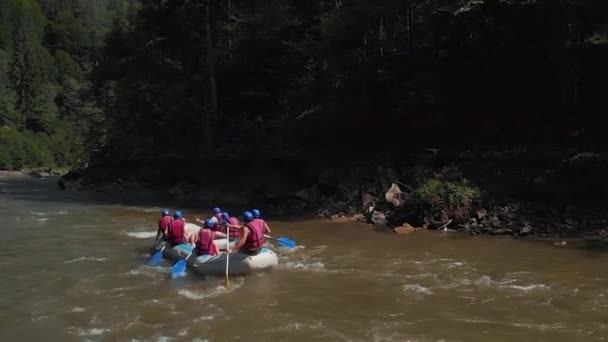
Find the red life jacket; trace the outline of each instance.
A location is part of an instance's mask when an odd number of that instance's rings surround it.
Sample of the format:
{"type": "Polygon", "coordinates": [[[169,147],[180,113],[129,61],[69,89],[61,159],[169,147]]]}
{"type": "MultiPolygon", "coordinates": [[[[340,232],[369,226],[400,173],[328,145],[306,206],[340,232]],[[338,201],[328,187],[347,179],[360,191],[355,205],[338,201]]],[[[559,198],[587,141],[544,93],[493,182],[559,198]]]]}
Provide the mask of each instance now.
{"type": "Polygon", "coordinates": [[[185,231],[185,222],[181,219],[177,219],[179,220],[174,220],[169,223],[168,228],[168,234],[167,238],[169,243],[173,246],[184,243],[186,242],[185,231]]]}
{"type": "Polygon", "coordinates": [[[247,237],[246,241],[242,248],[248,250],[253,250],[253,251],[261,249],[265,243],[265,239],[264,235],[265,229],[262,220],[255,220],[255,219],[249,222],[244,225],[249,228],[250,232],[247,237]]]}
{"type": "MultiPolygon", "coordinates": [[[[227,229],[227,224],[234,225],[239,225],[239,220],[235,217],[230,217],[228,220],[228,224],[224,221],[221,228],[221,232],[225,234],[227,229]]],[[[229,235],[230,239],[239,239],[241,234],[241,230],[238,228],[230,228],[229,235]]]]}
{"type": "Polygon", "coordinates": [[[195,247],[195,251],[196,255],[209,255],[213,256],[218,255],[217,249],[213,241],[213,232],[207,229],[203,228],[204,229],[200,229],[198,236],[198,240],[195,247]]]}
{"type": "Polygon", "coordinates": [[[260,222],[260,223],[262,227],[262,230],[265,234],[266,232],[265,227],[266,225],[266,221],[260,218],[257,218],[252,221],[260,222]]]}
{"type": "Polygon", "coordinates": [[[163,216],[160,220],[159,218],[158,228],[164,230],[168,227],[169,224],[172,220],[171,216],[167,215],[165,216],[163,216]]]}

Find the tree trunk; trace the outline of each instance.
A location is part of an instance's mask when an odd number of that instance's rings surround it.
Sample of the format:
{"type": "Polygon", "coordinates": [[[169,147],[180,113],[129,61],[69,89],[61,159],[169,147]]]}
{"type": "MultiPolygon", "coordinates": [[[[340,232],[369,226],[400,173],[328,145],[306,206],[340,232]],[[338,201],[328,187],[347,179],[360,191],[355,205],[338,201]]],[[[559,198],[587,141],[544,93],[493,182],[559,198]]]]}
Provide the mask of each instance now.
{"type": "Polygon", "coordinates": [[[211,107],[209,111],[207,108],[207,118],[205,128],[205,133],[208,152],[211,152],[213,148],[213,127],[218,115],[218,105],[215,72],[215,53],[213,45],[211,27],[212,29],[210,10],[211,3],[210,5],[211,0],[207,0],[205,8],[206,22],[206,43],[207,51],[206,58],[208,71],[209,83],[211,94],[211,107]]]}

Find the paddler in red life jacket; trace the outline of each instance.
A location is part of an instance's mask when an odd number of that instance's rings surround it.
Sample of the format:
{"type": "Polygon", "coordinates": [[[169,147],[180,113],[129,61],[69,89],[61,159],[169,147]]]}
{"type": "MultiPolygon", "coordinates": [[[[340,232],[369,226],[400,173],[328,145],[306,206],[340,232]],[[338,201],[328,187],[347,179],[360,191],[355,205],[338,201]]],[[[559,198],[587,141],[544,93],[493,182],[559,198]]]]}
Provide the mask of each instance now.
{"type": "Polygon", "coordinates": [[[161,214],[162,215],[158,223],[158,228],[157,235],[155,241],[158,241],[161,236],[163,240],[166,240],[166,236],[169,223],[173,220],[172,219],[168,210],[163,210],[161,214]]]}
{"type": "Polygon", "coordinates": [[[171,246],[175,246],[184,243],[186,243],[188,239],[185,227],[185,219],[181,211],[176,211],[173,216],[174,219],[169,223],[166,236],[167,241],[171,246]]]}
{"type": "Polygon", "coordinates": [[[255,209],[251,210],[252,215],[253,213],[254,220],[258,220],[262,222],[262,224],[264,227],[264,234],[270,234],[271,232],[270,228],[266,222],[266,221],[261,218],[261,213],[258,209],[255,209]]]}
{"type": "Polygon", "coordinates": [[[243,216],[245,223],[242,227],[240,240],[236,244],[232,253],[239,252],[251,255],[258,255],[265,243],[264,230],[265,230],[261,220],[255,221],[252,212],[246,211],[243,216]]]}
{"type": "Polygon", "coordinates": [[[216,246],[213,242],[214,238],[214,232],[210,228],[213,224],[210,220],[206,220],[204,227],[200,229],[196,240],[194,252],[197,256],[204,255],[208,255],[215,256],[219,254],[218,250],[216,246]]]}
{"type": "Polygon", "coordinates": [[[222,215],[222,219],[220,225],[220,231],[225,235],[228,227],[229,230],[230,239],[239,239],[241,234],[241,225],[236,217],[232,217],[225,211],[222,215]]]}

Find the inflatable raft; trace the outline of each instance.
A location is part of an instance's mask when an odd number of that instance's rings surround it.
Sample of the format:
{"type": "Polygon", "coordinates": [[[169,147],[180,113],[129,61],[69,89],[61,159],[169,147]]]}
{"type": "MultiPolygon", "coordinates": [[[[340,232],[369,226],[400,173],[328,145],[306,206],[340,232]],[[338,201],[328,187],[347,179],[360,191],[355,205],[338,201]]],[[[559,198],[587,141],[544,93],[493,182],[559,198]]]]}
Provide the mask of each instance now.
{"type": "MultiPolygon", "coordinates": [[[[278,264],[278,257],[276,253],[267,248],[263,248],[259,254],[253,256],[242,253],[238,253],[230,254],[228,261],[229,263],[229,275],[244,275],[272,269],[278,264]]],[[[226,254],[221,254],[217,256],[203,255],[198,257],[192,256],[188,259],[188,267],[192,270],[202,275],[224,275],[226,268],[226,254]]],[[[192,251],[194,247],[187,244],[181,244],[172,248],[166,247],[163,252],[165,258],[174,261],[184,260],[192,251]]],[[[162,243],[156,247],[157,251],[161,249],[163,245],[162,243]]]]}

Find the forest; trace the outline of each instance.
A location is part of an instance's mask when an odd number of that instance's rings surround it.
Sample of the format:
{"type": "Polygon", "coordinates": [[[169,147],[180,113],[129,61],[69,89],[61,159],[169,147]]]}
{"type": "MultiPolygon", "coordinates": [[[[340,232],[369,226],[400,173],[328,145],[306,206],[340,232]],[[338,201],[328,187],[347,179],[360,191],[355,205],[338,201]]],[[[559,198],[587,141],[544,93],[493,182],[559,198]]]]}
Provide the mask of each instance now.
{"type": "Polygon", "coordinates": [[[157,0],[1,0],[0,5],[0,170],[45,166],[63,168],[97,163],[167,157],[242,156],[370,150],[374,153],[424,147],[500,147],[520,145],[601,148],[608,142],[603,126],[608,62],[608,1],[602,0],[157,0]]]}

